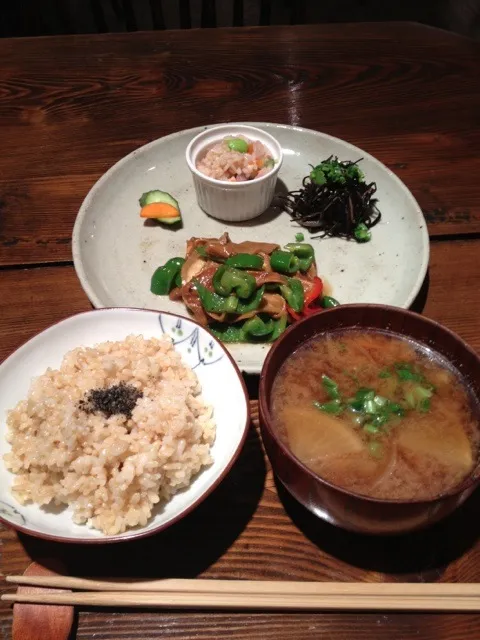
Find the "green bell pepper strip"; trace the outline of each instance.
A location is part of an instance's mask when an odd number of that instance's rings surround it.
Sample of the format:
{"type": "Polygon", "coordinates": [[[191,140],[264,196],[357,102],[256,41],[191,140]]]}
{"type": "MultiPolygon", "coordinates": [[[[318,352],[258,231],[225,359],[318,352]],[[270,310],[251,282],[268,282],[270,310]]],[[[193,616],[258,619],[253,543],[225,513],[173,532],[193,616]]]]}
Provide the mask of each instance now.
{"type": "Polygon", "coordinates": [[[222,264],[213,276],[213,286],[217,294],[221,296],[229,296],[233,291],[240,299],[245,299],[250,297],[256,288],[256,280],[252,275],[222,264]]]}
{"type": "Polygon", "coordinates": [[[224,311],[227,313],[233,313],[237,312],[238,304],[238,298],[234,295],[233,294],[224,300],[224,311]]]}
{"type": "Polygon", "coordinates": [[[263,337],[266,342],[273,342],[285,331],[287,324],[287,314],[276,320],[271,319],[266,322],[262,321],[258,316],[248,320],[241,324],[214,323],[209,326],[209,329],[214,336],[226,343],[251,342],[258,342],[259,338],[263,337]],[[257,327],[261,326],[256,322],[251,324],[251,320],[255,320],[259,318],[265,327],[265,334],[261,336],[257,327]],[[253,333],[252,327],[255,329],[256,333],[253,333]],[[272,331],[270,333],[270,327],[272,327],[272,331]]]}
{"type": "Polygon", "coordinates": [[[223,342],[228,343],[235,343],[248,341],[243,330],[243,324],[238,325],[234,324],[215,323],[208,326],[210,331],[216,338],[217,338],[223,342]]]}
{"type": "Polygon", "coordinates": [[[288,278],[288,285],[280,285],[280,291],[290,308],[297,313],[302,311],[304,307],[304,290],[301,281],[295,278],[288,278]]]}
{"type": "Polygon", "coordinates": [[[324,308],[332,308],[338,306],[339,306],[340,303],[334,298],[330,296],[323,296],[322,300],[321,301],[321,306],[324,308]]]}
{"type": "Polygon", "coordinates": [[[268,342],[273,342],[278,339],[278,338],[285,330],[287,326],[287,322],[288,318],[287,314],[283,314],[278,320],[274,320],[274,328],[272,333],[269,337],[268,342]]]}
{"type": "Polygon", "coordinates": [[[312,257],[306,258],[299,258],[298,263],[299,270],[303,273],[307,272],[313,263],[314,260],[313,255],[312,257]]]}
{"type": "Polygon", "coordinates": [[[299,260],[296,255],[288,251],[277,250],[271,253],[270,260],[270,265],[272,270],[283,274],[287,274],[296,273],[299,267],[299,260]]]}
{"type": "Polygon", "coordinates": [[[181,283],[181,278],[180,280],[180,284],[178,284],[177,276],[179,276],[182,267],[185,262],[184,258],[177,257],[168,260],[166,264],[156,269],[151,279],[151,285],[150,289],[153,294],[158,295],[168,295],[175,285],[180,287],[181,283]]]}
{"type": "Polygon", "coordinates": [[[195,287],[199,296],[202,306],[207,312],[218,313],[224,313],[226,301],[224,297],[210,291],[205,287],[197,280],[194,280],[195,287]]]}
{"type": "Polygon", "coordinates": [[[248,299],[244,301],[239,300],[237,305],[236,312],[239,315],[250,312],[258,308],[260,304],[263,297],[266,287],[262,286],[248,299]]]}
{"type": "Polygon", "coordinates": [[[248,269],[259,270],[263,268],[264,260],[260,255],[252,254],[241,253],[229,257],[225,262],[225,264],[231,267],[239,269],[248,269]]]}
{"type": "Polygon", "coordinates": [[[292,253],[296,256],[301,259],[314,258],[314,249],[311,244],[303,243],[288,243],[285,247],[286,250],[292,253]]]}
{"type": "Polygon", "coordinates": [[[265,321],[259,316],[257,315],[247,320],[246,320],[243,326],[243,330],[247,337],[260,338],[264,338],[272,333],[274,329],[274,323],[271,318],[265,321]]]}

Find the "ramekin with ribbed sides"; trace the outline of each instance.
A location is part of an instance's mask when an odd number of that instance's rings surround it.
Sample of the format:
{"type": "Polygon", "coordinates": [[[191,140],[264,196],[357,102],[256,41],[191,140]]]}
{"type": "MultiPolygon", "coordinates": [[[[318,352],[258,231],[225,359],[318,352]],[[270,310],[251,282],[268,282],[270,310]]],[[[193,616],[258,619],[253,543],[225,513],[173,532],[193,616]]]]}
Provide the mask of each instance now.
{"type": "Polygon", "coordinates": [[[280,145],[274,137],[259,128],[247,125],[231,123],[207,128],[189,142],[186,152],[186,159],[193,178],[198,204],[209,215],[215,218],[231,222],[238,222],[251,219],[260,215],[270,206],[274,196],[278,174],[283,160],[283,153],[280,145]],[[217,158],[211,156],[206,158],[208,152],[224,141],[227,147],[224,155],[220,152],[217,158]],[[265,167],[265,160],[271,165],[265,167]]]}

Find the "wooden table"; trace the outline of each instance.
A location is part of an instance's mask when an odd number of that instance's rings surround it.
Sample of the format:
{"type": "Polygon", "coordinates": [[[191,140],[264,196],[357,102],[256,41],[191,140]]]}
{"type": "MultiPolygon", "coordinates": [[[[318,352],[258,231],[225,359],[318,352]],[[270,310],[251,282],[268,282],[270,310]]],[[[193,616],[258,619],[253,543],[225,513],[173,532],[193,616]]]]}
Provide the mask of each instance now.
{"type": "MultiPolygon", "coordinates": [[[[366,24],[129,34],[7,40],[0,42],[0,357],[4,357],[23,342],[58,319],[91,308],[73,270],[70,243],[74,219],[87,190],[110,165],[140,145],[174,131],[207,123],[241,120],[270,121],[305,126],[347,139],[378,157],[407,183],[423,208],[432,240],[429,276],[414,307],[456,331],[475,348],[480,350],[480,158],[480,44],[444,32],[412,24],[366,24]]],[[[134,543],[92,548],[43,542],[0,527],[1,572],[22,572],[32,559],[59,558],[72,574],[174,576],[222,578],[369,581],[480,581],[479,494],[473,496],[454,516],[424,533],[384,540],[349,534],[316,520],[277,485],[263,453],[257,429],[252,427],[248,441],[233,471],[214,494],[187,519],[158,536],[134,543]]],[[[81,611],[78,620],[77,639],[222,638],[364,640],[480,638],[480,615],[215,613],[81,611]]],[[[0,637],[10,639],[11,609],[3,606],[0,613],[0,637]]],[[[256,427],[256,380],[249,380],[256,427]]]]}

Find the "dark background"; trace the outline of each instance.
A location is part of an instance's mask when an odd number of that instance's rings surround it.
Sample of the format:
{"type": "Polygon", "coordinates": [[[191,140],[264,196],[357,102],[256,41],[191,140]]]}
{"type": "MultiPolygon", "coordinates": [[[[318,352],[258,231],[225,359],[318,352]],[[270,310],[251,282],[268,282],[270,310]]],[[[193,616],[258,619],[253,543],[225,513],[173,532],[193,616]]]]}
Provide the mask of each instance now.
{"type": "MultiPolygon", "coordinates": [[[[0,17],[0,37],[47,35],[55,35],[65,33],[90,33],[100,31],[121,31],[139,29],[150,29],[154,27],[152,8],[160,7],[162,11],[162,26],[169,29],[181,27],[180,6],[183,0],[1,0],[0,17]],[[132,12],[134,17],[134,27],[132,27],[132,12]],[[132,9],[129,17],[129,5],[132,9]]],[[[269,24],[288,24],[292,22],[325,23],[333,22],[406,20],[420,22],[454,31],[461,34],[480,39],[480,0],[270,0],[269,24]]],[[[234,0],[207,0],[206,4],[213,8],[217,26],[232,26],[234,0]]],[[[260,10],[261,0],[243,0],[242,20],[245,25],[254,25],[260,23],[260,10]]],[[[191,0],[182,4],[190,9],[189,21],[192,27],[200,27],[202,20],[202,4],[206,0],[191,0]]]]}

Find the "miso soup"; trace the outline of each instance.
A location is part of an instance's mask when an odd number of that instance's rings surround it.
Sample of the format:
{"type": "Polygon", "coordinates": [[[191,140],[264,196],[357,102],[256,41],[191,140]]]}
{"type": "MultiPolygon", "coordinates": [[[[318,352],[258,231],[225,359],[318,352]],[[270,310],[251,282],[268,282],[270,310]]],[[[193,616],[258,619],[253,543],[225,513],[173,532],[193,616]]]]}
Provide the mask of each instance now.
{"type": "Polygon", "coordinates": [[[301,347],[284,362],[275,379],[272,392],[272,412],[274,425],[293,454],[318,475],[331,483],[356,493],[379,499],[430,499],[455,487],[472,471],[477,459],[479,435],[474,413],[478,411],[473,395],[462,382],[459,375],[443,358],[420,345],[387,332],[358,330],[352,329],[314,338],[301,347]]]}

